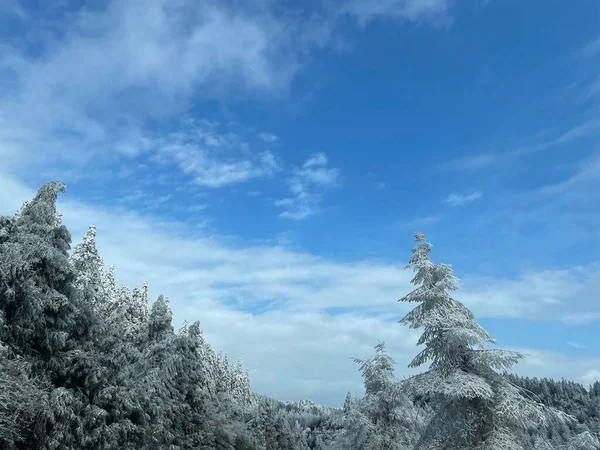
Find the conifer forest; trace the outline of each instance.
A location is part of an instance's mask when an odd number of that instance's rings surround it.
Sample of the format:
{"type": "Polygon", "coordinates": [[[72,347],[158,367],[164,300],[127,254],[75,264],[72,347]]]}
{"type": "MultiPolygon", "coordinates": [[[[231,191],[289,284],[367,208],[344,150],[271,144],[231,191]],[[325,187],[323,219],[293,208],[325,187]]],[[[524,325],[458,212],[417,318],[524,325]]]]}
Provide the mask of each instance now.
{"type": "Polygon", "coordinates": [[[415,290],[397,294],[414,308],[397,325],[416,329],[421,335],[411,366],[421,370],[415,375],[401,380],[395,376],[395,365],[383,342],[374,343],[371,358],[354,360],[364,382],[364,397],[354,398],[348,393],[342,408],[323,407],[311,401],[286,402],[255,394],[243,364],[232,364],[225,354],[214,352],[198,321],[174,330],[168,293],[149,300],[147,284],[133,288],[116,285],[116,269],[97,252],[95,226],[72,248],[72,238],[57,209],[57,196],[66,190],[60,181],[43,184],[36,196],[12,216],[0,217],[0,448],[7,450],[119,449],[212,450],[395,450],[422,449],[435,450],[600,449],[600,382],[587,387],[567,380],[519,377],[507,371],[525,355],[501,349],[462,302],[451,266],[432,262],[432,246],[422,233],[415,234],[414,248],[405,250],[415,290]]]}

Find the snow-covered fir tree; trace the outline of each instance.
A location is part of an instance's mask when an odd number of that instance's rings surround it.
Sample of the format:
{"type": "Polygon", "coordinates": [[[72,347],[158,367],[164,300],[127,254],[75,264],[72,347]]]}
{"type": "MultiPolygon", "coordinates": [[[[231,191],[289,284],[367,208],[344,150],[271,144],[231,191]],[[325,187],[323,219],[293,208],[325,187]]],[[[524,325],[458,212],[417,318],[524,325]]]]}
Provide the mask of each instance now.
{"type": "Polygon", "coordinates": [[[142,289],[136,287],[132,290],[125,284],[117,286],[115,265],[111,265],[107,272],[104,268],[104,263],[98,252],[96,240],[97,230],[95,226],[91,226],[79,244],[75,246],[70,261],[76,273],[75,287],[81,291],[88,290],[87,296],[97,314],[107,323],[119,324],[122,332],[126,338],[130,339],[140,332],[148,317],[147,294],[147,283],[143,285],[142,289]]]}
{"type": "Polygon", "coordinates": [[[350,411],[354,406],[354,402],[352,396],[350,392],[348,392],[345,399],[343,406],[343,412],[346,414],[350,412],[350,411]]]}
{"type": "Polygon", "coordinates": [[[435,406],[435,413],[416,448],[431,450],[472,449],[485,450],[519,450],[527,447],[525,431],[545,426],[552,420],[567,421],[572,419],[565,414],[547,407],[526,395],[525,391],[512,384],[496,371],[508,368],[524,357],[520,353],[505,350],[484,348],[486,343],[496,342],[476,321],[471,311],[460,302],[452,298],[450,292],[457,290],[457,279],[448,265],[434,264],[430,258],[432,246],[421,232],[415,236],[416,243],[407,268],[414,269],[415,275],[412,282],[418,287],[399,301],[419,304],[399,322],[412,328],[423,328],[423,333],[417,344],[425,347],[410,363],[410,367],[417,367],[429,361],[429,370],[408,379],[405,385],[416,394],[430,396],[435,406]]]}
{"type": "Polygon", "coordinates": [[[178,331],[178,334],[182,336],[189,336],[189,324],[187,320],[184,320],[181,327],[178,331]]]}
{"type": "Polygon", "coordinates": [[[355,404],[348,392],[343,408],[342,423],[344,430],[330,448],[352,448],[358,450],[373,450],[383,448],[394,450],[399,450],[412,447],[417,440],[419,431],[415,419],[418,412],[405,393],[402,386],[396,378],[394,372],[395,361],[387,354],[384,342],[375,346],[375,357],[364,360],[356,358],[354,362],[358,364],[363,378],[366,395],[355,404]]]}
{"type": "Polygon", "coordinates": [[[76,273],[75,286],[79,289],[91,289],[99,294],[101,287],[101,279],[104,265],[103,261],[98,252],[96,242],[97,228],[91,225],[82,240],[74,249],[70,258],[70,261],[76,273]]]}

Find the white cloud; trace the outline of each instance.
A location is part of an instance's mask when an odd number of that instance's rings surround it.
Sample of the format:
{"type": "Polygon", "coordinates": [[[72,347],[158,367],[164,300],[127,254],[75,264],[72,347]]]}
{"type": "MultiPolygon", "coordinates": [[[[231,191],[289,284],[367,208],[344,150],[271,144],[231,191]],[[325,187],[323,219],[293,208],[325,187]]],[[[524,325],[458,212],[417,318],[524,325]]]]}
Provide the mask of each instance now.
{"type": "MultiPolygon", "coordinates": [[[[587,369],[579,378],[580,381],[586,388],[590,386],[597,381],[600,381],[600,369],[587,369]]],[[[596,364],[598,365],[596,366],[600,368],[600,364],[596,364]]]]}
{"type": "Polygon", "coordinates": [[[322,191],[328,188],[340,186],[340,170],[336,168],[327,168],[328,160],[325,153],[318,153],[313,155],[306,160],[301,168],[294,169],[291,177],[288,181],[292,197],[280,199],[275,201],[275,205],[286,209],[280,214],[280,217],[295,220],[302,220],[315,214],[319,213],[321,209],[322,191]]]}
{"type": "Polygon", "coordinates": [[[273,134],[263,132],[259,134],[259,138],[265,142],[269,143],[273,143],[279,140],[278,136],[277,136],[273,134]]]}
{"type": "MultiPolygon", "coordinates": [[[[39,44],[39,55],[34,57],[9,39],[0,52],[0,80],[6,88],[0,96],[0,152],[4,164],[22,171],[45,167],[49,164],[76,167],[90,166],[90,162],[108,164],[123,156],[131,158],[149,151],[155,142],[156,130],[171,124],[171,117],[184,115],[192,102],[209,97],[249,96],[258,98],[284,93],[312,49],[326,44],[326,38],[319,42],[301,37],[311,33],[312,22],[287,22],[271,13],[269,8],[250,5],[233,9],[222,2],[179,0],[175,3],[162,0],[145,0],[143,4],[113,1],[93,11],[83,8],[72,14],[69,22],[61,23],[59,30],[51,20],[39,27],[30,23],[32,44],[39,44]],[[43,36],[34,31],[45,28],[43,36]]],[[[199,181],[210,186],[253,178],[264,171],[269,153],[258,157],[265,164],[246,158],[241,161],[227,161],[222,168],[204,153],[194,165],[210,173],[205,177],[199,175],[199,181]]],[[[207,122],[199,125],[205,132],[202,144],[208,148],[223,148],[222,136],[211,133],[207,122]]],[[[43,10],[39,10],[36,21],[44,22],[43,10]]],[[[191,164],[186,158],[185,167],[191,164]]]]}
{"type": "Polygon", "coordinates": [[[241,159],[236,158],[224,159],[220,153],[212,153],[204,148],[192,143],[174,140],[164,144],[160,147],[160,151],[172,158],[183,172],[191,176],[196,184],[206,187],[213,188],[244,182],[253,178],[271,176],[279,169],[273,154],[267,151],[241,159]]]}
{"type": "Polygon", "coordinates": [[[450,5],[448,0],[381,0],[377,1],[363,0],[346,0],[341,3],[341,10],[355,18],[360,26],[364,26],[376,19],[381,18],[410,21],[420,23],[429,23],[434,25],[449,24],[449,18],[448,14],[450,5]]]}
{"type": "MultiPolygon", "coordinates": [[[[109,176],[116,165],[155,151],[159,145],[171,149],[179,168],[194,178],[200,186],[217,187],[271,175],[276,168],[272,153],[221,156],[210,149],[221,149],[229,145],[229,137],[212,130],[217,124],[199,121],[196,125],[205,133],[182,148],[175,136],[179,127],[187,129],[187,123],[173,125],[173,117],[185,117],[191,105],[207,98],[226,99],[244,97],[263,99],[267,96],[285,94],[296,74],[309,62],[314,49],[337,47],[334,33],[336,16],[302,19],[297,15],[279,15],[271,2],[232,4],[210,0],[199,3],[192,0],[144,0],[141,4],[112,0],[93,10],[82,7],[70,13],[67,21],[59,23],[48,18],[43,6],[33,15],[13,1],[3,4],[3,13],[18,14],[30,31],[27,41],[39,51],[27,52],[20,39],[7,39],[0,50],[0,82],[5,88],[0,95],[0,156],[4,165],[19,173],[34,173],[46,177],[68,174],[71,180],[109,176]],[[175,142],[164,142],[165,133],[175,142]]],[[[284,213],[298,217],[310,213],[319,202],[316,195],[302,201],[304,213],[284,213]]],[[[401,7],[408,20],[416,20],[422,14],[412,13],[416,5],[401,7]]],[[[274,143],[278,136],[263,132],[261,139],[274,143]]],[[[390,5],[389,13],[395,14],[398,6],[390,5]]]]}
{"type": "Polygon", "coordinates": [[[327,165],[328,161],[326,154],[322,153],[317,153],[308,158],[303,165],[303,168],[307,169],[315,167],[323,167],[327,165]]]}
{"type": "Polygon", "coordinates": [[[453,206],[462,206],[473,202],[481,198],[483,194],[479,191],[475,191],[469,194],[460,194],[452,193],[443,201],[446,203],[453,206]]]}
{"type": "Polygon", "coordinates": [[[539,320],[568,320],[564,318],[594,311],[593,293],[600,282],[600,269],[596,264],[585,267],[573,267],[569,269],[541,270],[532,270],[510,279],[499,279],[488,277],[466,277],[461,283],[461,288],[455,296],[466,304],[481,317],[504,317],[525,318],[539,320]]]}

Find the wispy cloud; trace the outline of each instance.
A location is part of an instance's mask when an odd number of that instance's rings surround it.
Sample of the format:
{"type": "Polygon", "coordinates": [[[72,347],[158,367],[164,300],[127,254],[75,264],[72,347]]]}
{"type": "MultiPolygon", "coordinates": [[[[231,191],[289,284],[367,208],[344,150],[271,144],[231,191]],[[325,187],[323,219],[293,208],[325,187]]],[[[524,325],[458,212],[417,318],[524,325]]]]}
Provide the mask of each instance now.
{"type": "Polygon", "coordinates": [[[600,95],[600,76],[598,76],[589,84],[588,89],[588,97],[596,97],[600,95]]]}
{"type": "Polygon", "coordinates": [[[0,19],[4,15],[13,16],[23,20],[27,19],[27,15],[24,9],[20,5],[18,0],[4,0],[0,6],[0,19]]]}
{"type": "Polygon", "coordinates": [[[265,142],[269,143],[273,143],[279,140],[278,136],[276,136],[276,135],[264,132],[262,132],[259,134],[259,138],[265,142]]]}
{"type": "Polygon", "coordinates": [[[573,325],[583,325],[595,322],[600,321],[600,312],[596,311],[589,311],[587,312],[583,311],[581,312],[564,314],[562,319],[565,323],[573,325]]]}
{"type": "Polygon", "coordinates": [[[581,162],[580,166],[576,172],[562,182],[544,186],[537,190],[534,194],[540,194],[546,196],[554,196],[558,195],[571,197],[576,196],[593,196],[600,185],[600,153],[596,153],[589,158],[581,162]]]}
{"type": "Polygon", "coordinates": [[[376,2],[367,0],[346,0],[341,2],[337,2],[341,11],[354,17],[360,26],[364,27],[372,21],[378,19],[387,19],[400,20],[437,25],[445,24],[449,23],[450,19],[448,15],[450,7],[449,0],[381,0],[376,2]]]}
{"type": "Polygon", "coordinates": [[[340,170],[336,168],[327,168],[328,160],[326,154],[322,153],[318,153],[313,155],[305,161],[302,167],[294,169],[288,183],[293,196],[281,199],[275,201],[276,206],[286,208],[279,217],[297,220],[301,220],[320,212],[320,205],[322,198],[322,190],[340,185],[340,170]]]}
{"type": "Polygon", "coordinates": [[[600,37],[589,42],[585,45],[583,47],[580,52],[580,55],[587,58],[587,57],[591,57],[600,54],[600,37]]]}
{"type": "Polygon", "coordinates": [[[187,211],[191,213],[195,213],[203,211],[208,208],[208,205],[206,204],[193,204],[195,205],[190,205],[187,209],[187,211]]]}
{"type": "Polygon", "coordinates": [[[479,199],[483,196],[482,192],[478,191],[473,192],[468,194],[462,194],[452,193],[443,201],[452,206],[462,206],[473,202],[479,199]]]}
{"type": "Polygon", "coordinates": [[[588,348],[588,346],[577,342],[572,341],[568,341],[565,343],[570,346],[575,348],[584,349],[588,348]]]}
{"type": "Polygon", "coordinates": [[[279,170],[279,166],[274,155],[268,151],[264,151],[258,154],[252,154],[246,151],[243,146],[235,152],[225,153],[232,147],[215,145],[217,151],[211,151],[211,149],[193,141],[188,140],[186,136],[179,134],[162,140],[157,149],[162,155],[172,159],[183,172],[191,176],[196,184],[204,187],[215,188],[240,183],[254,178],[269,177],[279,170]]]}
{"type": "Polygon", "coordinates": [[[582,122],[560,133],[553,138],[529,145],[520,145],[517,149],[506,151],[492,151],[470,155],[451,160],[441,164],[439,168],[443,170],[476,171],[489,168],[499,163],[526,156],[546,151],[572,142],[577,139],[592,135],[600,131],[600,119],[594,118],[582,122]]]}

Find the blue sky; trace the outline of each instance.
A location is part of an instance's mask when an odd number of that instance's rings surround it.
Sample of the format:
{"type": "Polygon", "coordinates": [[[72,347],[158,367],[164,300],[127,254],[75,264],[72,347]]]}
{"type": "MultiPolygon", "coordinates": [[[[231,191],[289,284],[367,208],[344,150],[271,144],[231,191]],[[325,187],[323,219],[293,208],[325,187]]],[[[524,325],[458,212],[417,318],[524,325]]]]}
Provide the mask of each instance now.
{"type": "Polygon", "coordinates": [[[394,301],[409,290],[410,273],[401,270],[410,255],[413,232],[423,230],[434,244],[434,261],[452,264],[462,284],[458,295],[505,347],[522,349],[532,356],[516,368],[522,373],[569,378],[587,383],[600,377],[600,356],[594,344],[598,339],[599,240],[600,134],[600,9],[596,2],[403,0],[219,1],[176,0],[45,2],[9,0],[0,4],[0,214],[10,214],[44,182],[56,178],[66,182],[70,191],[59,202],[76,243],[91,223],[97,225],[100,250],[107,264],[115,264],[119,281],[134,285],[149,281],[152,295],[169,294],[177,322],[199,320],[216,348],[243,359],[257,391],[281,398],[309,397],[326,404],[341,405],[346,391],[360,392],[360,378],[348,357],[367,357],[378,340],[385,340],[404,377],[418,335],[394,323],[408,310],[394,301]]]}

